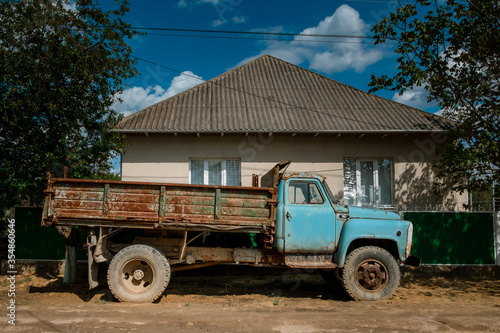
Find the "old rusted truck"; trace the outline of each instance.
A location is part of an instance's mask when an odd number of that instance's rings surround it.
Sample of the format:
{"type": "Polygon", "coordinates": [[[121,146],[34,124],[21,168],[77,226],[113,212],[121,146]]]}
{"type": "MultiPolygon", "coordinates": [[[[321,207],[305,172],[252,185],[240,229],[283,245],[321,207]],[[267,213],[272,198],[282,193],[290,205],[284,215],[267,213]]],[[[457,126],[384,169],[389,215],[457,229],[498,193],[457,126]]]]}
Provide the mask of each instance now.
{"type": "Polygon", "coordinates": [[[410,256],[413,228],[411,223],[403,220],[395,213],[382,210],[345,206],[336,201],[322,176],[314,174],[291,174],[284,172],[291,161],[278,164],[260,179],[260,186],[240,187],[90,180],[49,177],[41,225],[64,226],[86,231],[90,289],[98,285],[97,271],[100,264],[107,263],[107,279],[110,290],[119,301],[150,302],[160,297],[169,283],[171,272],[217,264],[230,263],[320,270],[327,277],[336,277],[350,296],[356,300],[378,300],[390,297],[395,293],[400,281],[400,264],[418,266],[420,259],[410,256]]]}

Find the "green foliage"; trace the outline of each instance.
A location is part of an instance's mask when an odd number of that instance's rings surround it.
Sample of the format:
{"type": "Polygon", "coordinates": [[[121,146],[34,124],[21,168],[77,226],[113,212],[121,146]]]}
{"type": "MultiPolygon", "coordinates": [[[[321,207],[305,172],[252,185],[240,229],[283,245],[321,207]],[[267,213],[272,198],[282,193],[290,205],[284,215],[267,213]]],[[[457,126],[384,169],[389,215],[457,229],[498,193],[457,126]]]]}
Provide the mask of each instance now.
{"type": "Polygon", "coordinates": [[[76,8],[70,8],[66,0],[21,0],[17,1],[1,1],[0,7],[0,123],[0,207],[11,207],[23,199],[30,198],[32,203],[40,203],[43,198],[44,183],[47,171],[61,177],[65,165],[70,166],[70,175],[77,178],[108,173],[111,166],[111,159],[119,154],[123,148],[122,138],[120,134],[110,131],[121,118],[116,112],[110,109],[115,95],[122,90],[124,80],[136,75],[135,62],[131,57],[131,50],[125,40],[137,34],[121,19],[128,11],[128,1],[116,0],[115,9],[105,11],[99,8],[96,0],[75,0],[76,8]]]}
{"type": "MultiPolygon", "coordinates": [[[[494,206],[494,200],[500,198],[500,184],[496,184],[495,188],[489,188],[485,190],[472,191],[470,194],[472,200],[472,204],[465,207],[468,209],[472,209],[472,211],[484,211],[488,212],[491,211],[495,211],[494,206]]],[[[495,210],[498,211],[498,206],[495,210]]]]}
{"type": "Polygon", "coordinates": [[[499,182],[500,170],[500,105],[499,101],[500,65],[500,3],[495,0],[457,0],[437,1],[417,0],[401,7],[374,27],[376,44],[394,41],[398,44],[394,52],[398,55],[398,73],[392,77],[385,75],[378,77],[372,75],[371,90],[389,89],[400,93],[417,86],[423,86],[428,93],[428,101],[437,101],[444,111],[444,116],[454,121],[456,125],[448,133],[448,144],[440,151],[442,159],[435,165],[439,175],[449,177],[458,191],[471,190],[483,190],[499,182]]]}
{"type": "MultiPolygon", "coordinates": [[[[2,234],[3,234],[7,235],[8,223],[10,216],[10,210],[6,210],[2,209],[0,211],[0,238],[2,234]]],[[[1,257],[1,253],[0,255],[1,257]]]]}

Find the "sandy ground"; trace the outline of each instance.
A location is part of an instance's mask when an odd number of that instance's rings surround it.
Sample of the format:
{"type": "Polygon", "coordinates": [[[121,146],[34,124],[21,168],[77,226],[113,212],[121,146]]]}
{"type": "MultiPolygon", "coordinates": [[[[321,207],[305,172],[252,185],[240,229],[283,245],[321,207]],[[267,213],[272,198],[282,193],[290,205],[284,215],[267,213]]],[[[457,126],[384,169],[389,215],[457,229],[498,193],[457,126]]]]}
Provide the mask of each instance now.
{"type": "Polygon", "coordinates": [[[374,302],[355,302],[348,299],[341,289],[326,283],[317,272],[310,273],[288,270],[268,270],[261,273],[254,267],[241,275],[229,274],[223,269],[219,271],[201,271],[174,275],[163,297],[154,304],[132,304],[120,303],[114,300],[106,287],[99,287],[92,291],[87,291],[85,277],[79,278],[76,285],[63,285],[61,276],[16,276],[15,298],[8,295],[11,286],[5,275],[0,276],[0,296],[2,301],[0,331],[7,332],[288,332],[500,332],[500,279],[474,279],[431,277],[418,278],[404,277],[397,295],[389,300],[374,302]],[[10,299],[15,299],[15,326],[8,323],[9,303],[10,299]]]}

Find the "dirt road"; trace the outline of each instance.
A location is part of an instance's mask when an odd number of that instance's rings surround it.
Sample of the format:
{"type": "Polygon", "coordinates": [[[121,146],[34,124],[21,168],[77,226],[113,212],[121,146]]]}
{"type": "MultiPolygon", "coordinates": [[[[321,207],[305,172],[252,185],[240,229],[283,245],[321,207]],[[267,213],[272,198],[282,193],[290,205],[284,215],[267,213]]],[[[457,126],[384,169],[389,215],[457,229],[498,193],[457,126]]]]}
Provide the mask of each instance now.
{"type": "Polygon", "coordinates": [[[209,274],[205,272],[174,276],[164,296],[156,304],[128,304],[115,302],[106,288],[99,288],[93,291],[86,290],[84,278],[79,279],[79,285],[63,286],[61,277],[41,276],[16,276],[15,326],[8,324],[9,284],[5,276],[1,276],[0,290],[4,315],[0,327],[1,332],[226,332],[442,332],[500,332],[500,279],[468,280],[456,278],[404,278],[397,295],[390,300],[375,302],[356,302],[349,300],[341,290],[328,284],[316,273],[309,274],[289,270],[267,272],[257,275],[209,274]]]}

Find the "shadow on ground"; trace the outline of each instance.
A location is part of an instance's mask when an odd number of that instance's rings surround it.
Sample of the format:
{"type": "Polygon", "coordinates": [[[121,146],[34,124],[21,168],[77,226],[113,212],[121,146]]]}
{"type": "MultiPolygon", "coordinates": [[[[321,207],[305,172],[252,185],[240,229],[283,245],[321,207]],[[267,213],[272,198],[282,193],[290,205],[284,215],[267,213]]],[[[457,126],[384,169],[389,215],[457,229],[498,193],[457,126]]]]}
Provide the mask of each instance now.
{"type": "MultiPolygon", "coordinates": [[[[339,301],[349,301],[348,297],[338,282],[326,282],[321,276],[317,270],[309,270],[262,268],[239,266],[215,266],[195,270],[172,273],[170,281],[164,295],[176,295],[180,296],[195,295],[211,296],[244,295],[255,294],[270,297],[282,297],[320,299],[327,299],[339,301]]],[[[55,277],[51,275],[43,276],[38,276],[52,281],[42,287],[31,286],[28,293],[70,293],[75,295],[85,302],[89,302],[97,296],[101,302],[107,302],[116,301],[107,287],[105,274],[100,274],[100,285],[92,290],[88,290],[88,283],[85,276],[78,276],[76,284],[65,284],[62,277],[55,277]]]]}

